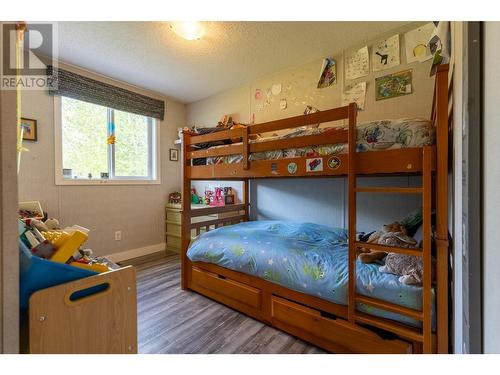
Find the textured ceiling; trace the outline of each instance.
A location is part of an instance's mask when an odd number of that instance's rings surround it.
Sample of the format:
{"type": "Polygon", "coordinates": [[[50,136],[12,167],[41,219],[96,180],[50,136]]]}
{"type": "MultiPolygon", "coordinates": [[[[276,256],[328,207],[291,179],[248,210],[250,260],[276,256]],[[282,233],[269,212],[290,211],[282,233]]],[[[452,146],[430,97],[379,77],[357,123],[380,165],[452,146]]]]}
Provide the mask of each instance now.
{"type": "Polygon", "coordinates": [[[356,45],[408,23],[404,22],[204,22],[206,33],[201,40],[193,41],[184,40],[171,31],[168,22],[59,22],[59,60],[120,80],[164,94],[185,103],[194,102],[219,92],[248,82],[271,73],[318,59],[356,45]]]}

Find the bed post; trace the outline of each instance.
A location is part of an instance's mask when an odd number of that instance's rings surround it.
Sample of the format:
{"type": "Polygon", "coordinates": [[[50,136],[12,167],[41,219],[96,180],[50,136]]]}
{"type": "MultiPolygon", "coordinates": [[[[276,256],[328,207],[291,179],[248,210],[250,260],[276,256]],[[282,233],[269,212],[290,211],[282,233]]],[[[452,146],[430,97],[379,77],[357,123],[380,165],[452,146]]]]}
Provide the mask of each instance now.
{"type": "Polygon", "coordinates": [[[348,134],[348,263],[349,276],[348,283],[348,319],[350,323],[355,324],[355,319],[356,303],[355,299],[356,289],[356,248],[355,246],[356,238],[356,171],[355,167],[357,132],[356,126],[357,108],[356,103],[350,103],[348,107],[348,123],[349,127],[348,134]]]}
{"type": "Polygon", "coordinates": [[[436,77],[434,113],[436,124],[437,139],[436,184],[436,232],[437,282],[437,353],[449,353],[449,331],[448,298],[449,247],[448,234],[448,133],[448,65],[443,65],[438,67],[436,77]]]}
{"type": "Polygon", "coordinates": [[[431,250],[432,242],[431,238],[432,226],[431,222],[432,200],[432,148],[429,146],[423,148],[422,183],[422,212],[423,240],[422,251],[423,255],[422,259],[423,263],[422,303],[423,329],[423,354],[432,354],[432,297],[431,293],[432,287],[432,258],[431,250]]]}
{"type": "Polygon", "coordinates": [[[182,171],[181,175],[182,187],[182,213],[181,218],[182,222],[181,229],[181,288],[185,290],[188,288],[190,272],[190,263],[187,257],[187,251],[191,238],[191,180],[188,172],[188,168],[190,161],[187,157],[188,150],[191,149],[189,145],[191,136],[189,132],[185,130],[182,135],[182,171]]]}
{"type": "Polygon", "coordinates": [[[244,221],[249,221],[249,179],[245,179],[242,181],[243,185],[243,196],[242,203],[245,204],[244,213],[245,216],[244,221]]]}

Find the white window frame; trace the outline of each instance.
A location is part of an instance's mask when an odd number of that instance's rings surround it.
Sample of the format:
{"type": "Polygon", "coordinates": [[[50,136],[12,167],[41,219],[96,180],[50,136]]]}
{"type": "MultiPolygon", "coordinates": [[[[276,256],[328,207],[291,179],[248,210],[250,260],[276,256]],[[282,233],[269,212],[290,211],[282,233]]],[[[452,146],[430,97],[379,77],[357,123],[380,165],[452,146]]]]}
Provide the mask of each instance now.
{"type": "MultiPolygon", "coordinates": [[[[75,179],[68,179],[63,177],[62,120],[62,102],[60,96],[53,96],[54,102],[54,123],[55,127],[54,131],[55,147],[55,185],[150,185],[161,184],[160,167],[160,131],[159,120],[155,119],[150,119],[154,125],[147,128],[154,133],[149,137],[148,135],[149,143],[148,147],[151,151],[149,157],[151,158],[148,164],[150,168],[148,177],[128,176],[112,176],[111,174],[114,169],[111,164],[115,158],[109,157],[113,150],[111,146],[108,147],[108,170],[111,178],[107,179],[96,178],[88,179],[83,178],[75,179]]],[[[108,110],[108,116],[112,112],[108,110]]]]}

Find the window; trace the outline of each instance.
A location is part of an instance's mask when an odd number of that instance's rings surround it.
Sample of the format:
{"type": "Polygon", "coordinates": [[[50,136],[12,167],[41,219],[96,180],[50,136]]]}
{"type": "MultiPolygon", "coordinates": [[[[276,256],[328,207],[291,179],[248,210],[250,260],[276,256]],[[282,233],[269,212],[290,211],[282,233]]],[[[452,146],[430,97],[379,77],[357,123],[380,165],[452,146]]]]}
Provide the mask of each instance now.
{"type": "Polygon", "coordinates": [[[60,139],[56,143],[56,154],[59,158],[60,168],[55,167],[60,173],[56,178],[56,183],[62,184],[123,183],[142,183],[157,182],[157,173],[156,120],[152,118],[109,108],[83,101],[62,96],[56,98],[56,108],[60,114],[60,126],[56,134],[60,139]]]}

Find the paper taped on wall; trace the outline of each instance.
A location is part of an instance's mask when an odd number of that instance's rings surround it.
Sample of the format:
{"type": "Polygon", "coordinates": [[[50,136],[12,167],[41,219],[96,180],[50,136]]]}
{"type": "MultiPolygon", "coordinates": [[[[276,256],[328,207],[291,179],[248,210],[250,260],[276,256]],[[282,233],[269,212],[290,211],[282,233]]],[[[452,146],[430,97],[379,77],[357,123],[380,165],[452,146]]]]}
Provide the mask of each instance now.
{"type": "Polygon", "coordinates": [[[369,47],[365,46],[355,51],[349,52],[345,54],[345,76],[347,80],[351,80],[365,76],[369,75],[369,57],[368,48],[369,47]]]}
{"type": "Polygon", "coordinates": [[[416,61],[422,62],[432,58],[432,54],[429,47],[429,42],[433,32],[435,29],[435,25],[431,22],[420,27],[410,31],[404,34],[405,43],[406,61],[407,63],[418,62],[416,61]]]}
{"type": "Polygon", "coordinates": [[[336,61],[332,58],[329,57],[324,59],[322,68],[319,80],[316,88],[325,88],[331,86],[332,84],[336,84],[337,76],[336,61]]]}
{"type": "Polygon", "coordinates": [[[391,68],[400,65],[400,58],[399,37],[399,33],[391,37],[374,44],[373,49],[372,57],[373,69],[374,72],[391,68]]]}
{"type": "Polygon", "coordinates": [[[376,88],[376,100],[386,99],[411,94],[412,92],[412,69],[406,70],[376,78],[375,82],[376,88]]]}
{"type": "Polygon", "coordinates": [[[353,102],[357,104],[359,110],[364,110],[365,105],[366,91],[366,81],[358,83],[346,86],[346,87],[342,95],[342,106],[348,105],[348,104],[353,102]]]}

